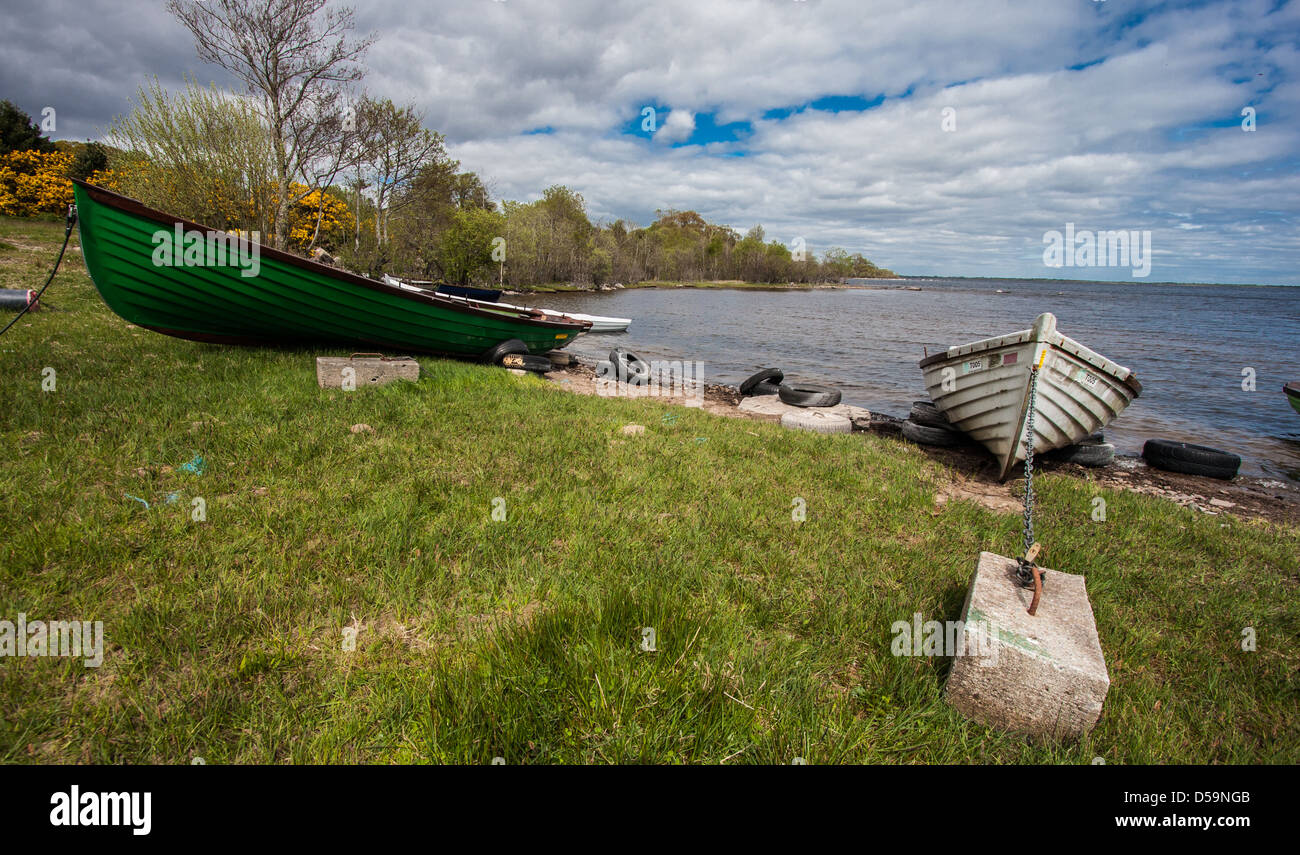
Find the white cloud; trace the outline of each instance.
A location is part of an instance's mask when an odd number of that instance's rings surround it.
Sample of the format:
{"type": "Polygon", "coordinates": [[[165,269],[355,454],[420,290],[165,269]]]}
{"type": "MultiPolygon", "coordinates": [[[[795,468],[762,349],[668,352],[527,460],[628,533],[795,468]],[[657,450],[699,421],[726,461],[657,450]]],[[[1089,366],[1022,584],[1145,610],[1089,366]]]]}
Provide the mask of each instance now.
{"type": "Polygon", "coordinates": [[[693,113],[683,109],[672,109],[652,136],[656,143],[668,144],[687,141],[695,131],[695,117],[693,113]]]}
{"type": "MultiPolygon", "coordinates": [[[[1041,276],[1041,235],[1070,221],[1088,228],[1150,229],[1159,254],[1153,279],[1296,281],[1300,263],[1300,185],[1292,154],[1300,148],[1299,1],[1272,12],[1272,0],[1227,0],[1213,4],[1016,0],[994,4],[936,0],[708,0],[506,0],[424,5],[377,0],[357,8],[360,28],[379,32],[367,85],[372,93],[417,103],[465,167],[481,172],[504,198],[535,199],[549,184],[564,183],[584,194],[594,217],[648,222],[657,208],[688,208],[741,229],[761,222],[774,239],[805,236],[814,252],[838,244],[903,272],[1041,276]],[[780,121],[763,115],[831,95],[886,96],[882,105],[865,112],[802,111],[780,121]],[[752,122],[753,132],[740,141],[681,147],[708,114],[717,122],[752,122]],[[623,133],[649,104],[661,107],[654,139],[623,133]],[[1258,111],[1255,133],[1240,130],[1240,110],[1249,105],[1258,111]],[[940,126],[944,107],[956,109],[957,131],[940,126]]],[[[124,96],[152,73],[172,82],[187,68],[222,79],[195,61],[188,34],[144,3],[134,15],[98,0],[88,9],[57,1],[15,12],[13,26],[0,36],[0,90],[30,106],[67,102],[71,136],[95,135],[95,122],[125,108],[124,96]]]]}

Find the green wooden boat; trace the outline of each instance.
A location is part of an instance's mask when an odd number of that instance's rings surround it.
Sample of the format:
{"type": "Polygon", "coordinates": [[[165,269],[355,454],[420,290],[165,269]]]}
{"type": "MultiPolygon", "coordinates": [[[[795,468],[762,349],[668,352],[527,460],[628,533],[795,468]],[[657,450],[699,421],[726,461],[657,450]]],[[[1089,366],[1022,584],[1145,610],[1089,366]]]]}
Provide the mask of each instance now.
{"type": "Polygon", "coordinates": [[[81,181],[74,181],[82,250],[89,273],[107,306],[130,323],[164,334],[192,340],[242,345],[331,344],[474,357],[509,339],[521,339],[534,354],[564,347],[591,325],[565,316],[551,318],[534,309],[470,304],[428,291],[390,285],[267,247],[150,208],[133,199],[81,181]]]}
{"type": "Polygon", "coordinates": [[[1300,381],[1285,384],[1283,388],[1288,400],[1295,411],[1300,414],[1300,381]]]}

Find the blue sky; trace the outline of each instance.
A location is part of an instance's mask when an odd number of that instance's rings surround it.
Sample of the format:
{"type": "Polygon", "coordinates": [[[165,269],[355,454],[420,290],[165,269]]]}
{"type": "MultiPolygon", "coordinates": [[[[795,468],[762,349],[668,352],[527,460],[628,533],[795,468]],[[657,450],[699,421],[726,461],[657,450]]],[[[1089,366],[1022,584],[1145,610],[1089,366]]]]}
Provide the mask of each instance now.
{"type": "MultiPolygon", "coordinates": [[[[425,7],[394,0],[372,0],[356,10],[361,29],[377,33],[366,88],[423,110],[429,126],[447,134],[451,154],[486,177],[498,197],[531,200],[553,183],[581,191],[593,218],[648,223],[658,208],[690,209],[742,231],[761,223],[772,240],[804,239],[813,252],[840,246],[907,274],[1130,278],[1127,268],[1045,268],[1043,235],[1066,228],[1151,232],[1151,281],[1300,283],[1300,10],[1300,0],[1230,0],[1202,2],[878,0],[868,3],[833,0],[476,0],[425,7]],[[642,129],[645,108],[654,108],[654,132],[642,129]],[[1253,131],[1243,128],[1245,108],[1254,110],[1253,131]]],[[[187,72],[225,84],[220,71],[198,64],[188,34],[146,0],[118,2],[54,0],[14,12],[0,40],[0,93],[37,114],[45,104],[59,107],[60,137],[98,137],[149,75],[175,86],[187,72]]]]}

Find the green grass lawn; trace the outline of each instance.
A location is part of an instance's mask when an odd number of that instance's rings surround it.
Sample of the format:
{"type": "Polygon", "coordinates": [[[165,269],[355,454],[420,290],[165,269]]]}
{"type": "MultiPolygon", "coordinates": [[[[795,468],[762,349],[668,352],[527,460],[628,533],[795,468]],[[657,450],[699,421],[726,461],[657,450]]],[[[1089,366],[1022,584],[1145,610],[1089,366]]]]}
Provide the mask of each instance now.
{"type": "MultiPolygon", "coordinates": [[[[0,658],[0,759],[6,762],[255,763],[280,762],[505,762],[810,763],[880,762],[1077,763],[1299,762],[1300,532],[1196,512],[1148,497],[1107,492],[1107,522],[1090,519],[1097,487],[1066,475],[1042,477],[1037,528],[1051,567],[1086,575],[1113,684],[1099,726],[1080,745],[1037,745],[964,721],[941,700],[948,660],[890,656],[891,624],[919,612],[927,619],[956,619],[980,550],[1017,554],[1021,520],[964,502],[933,503],[946,472],[913,447],[877,435],[818,436],[656,403],[583,397],[499,369],[421,357],[421,381],[347,393],[316,388],[313,351],[234,349],[175,340],[128,326],[100,301],[75,251],[46,296],[51,309],[28,316],[0,340],[0,618],[103,620],[107,652],[100,668],[61,658],[0,658]],[[1255,628],[1258,650],[1239,648],[1244,627],[1255,628]],[[656,651],[642,651],[643,627],[655,628],[656,651]],[[206,462],[202,475],[178,468],[198,455],[206,462]],[[806,501],[806,522],[791,519],[796,497],[806,501]],[[641,437],[618,432],[630,421],[648,426],[641,437]],[[41,391],[46,367],[55,369],[56,390],[41,391]],[[207,520],[190,517],[201,497],[207,520]]],[[[0,219],[0,286],[37,287],[62,238],[61,224],[0,219]]]]}

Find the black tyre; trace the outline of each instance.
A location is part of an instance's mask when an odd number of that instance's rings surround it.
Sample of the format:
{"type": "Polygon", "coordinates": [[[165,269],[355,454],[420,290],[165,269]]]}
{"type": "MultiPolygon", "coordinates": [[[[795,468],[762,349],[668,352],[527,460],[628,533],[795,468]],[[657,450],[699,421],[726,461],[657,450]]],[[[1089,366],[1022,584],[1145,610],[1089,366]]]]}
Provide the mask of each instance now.
{"type": "Polygon", "coordinates": [[[509,368],[520,369],[537,373],[547,373],[553,369],[552,361],[545,356],[531,354],[509,353],[501,357],[500,364],[504,367],[509,368]]]}
{"type": "Polygon", "coordinates": [[[610,351],[609,362],[613,365],[616,379],[623,381],[648,381],[651,373],[649,364],[633,353],[623,348],[619,347],[610,351]]]}
{"type": "Polygon", "coordinates": [[[1076,443],[1079,445],[1097,445],[1105,443],[1104,435],[1101,431],[1090,435],[1076,443]]]}
{"type": "Polygon", "coordinates": [[[1153,467],[1172,472],[1227,480],[1236,476],[1242,459],[1237,455],[1204,446],[1158,439],[1153,439],[1146,442],[1143,449],[1143,457],[1153,467]]]}
{"type": "Polygon", "coordinates": [[[896,417],[881,413],[872,412],[868,421],[868,429],[873,431],[892,434],[900,434],[905,421],[896,417]]]}
{"type": "Polygon", "coordinates": [[[497,364],[504,355],[511,354],[525,354],[529,352],[527,345],[519,339],[511,339],[501,343],[494,347],[489,349],[482,354],[481,361],[485,364],[497,364]]]}
{"type": "Polygon", "coordinates": [[[1114,460],[1115,448],[1111,443],[1092,443],[1084,442],[1079,444],[1068,446],[1044,453],[1044,457],[1053,461],[1065,463],[1071,463],[1091,467],[1103,467],[1110,464],[1114,460]]]}
{"type": "Polygon", "coordinates": [[[961,435],[951,429],[919,424],[910,420],[901,423],[901,430],[903,437],[916,444],[943,447],[950,447],[958,445],[961,441],[961,435]]]}
{"type": "Polygon", "coordinates": [[[747,394],[747,396],[762,396],[779,395],[780,384],[772,381],[764,381],[755,385],[747,394]]]}
{"type": "Polygon", "coordinates": [[[952,427],[948,418],[936,405],[926,401],[917,401],[913,403],[909,418],[916,424],[945,428],[952,427]]]}
{"type": "Polygon", "coordinates": [[[778,393],[781,401],[794,406],[805,407],[829,407],[837,405],[841,400],[841,393],[838,389],[810,384],[789,384],[783,383],[779,386],[778,393]]]}
{"type": "Polygon", "coordinates": [[[784,378],[783,370],[773,368],[769,368],[752,375],[740,384],[739,389],[742,395],[775,394],[775,392],[758,392],[752,391],[759,386],[778,386],[784,378]]]}

